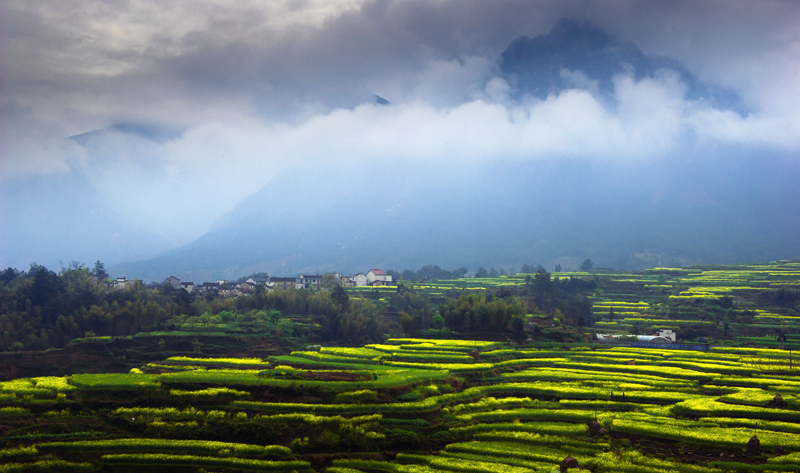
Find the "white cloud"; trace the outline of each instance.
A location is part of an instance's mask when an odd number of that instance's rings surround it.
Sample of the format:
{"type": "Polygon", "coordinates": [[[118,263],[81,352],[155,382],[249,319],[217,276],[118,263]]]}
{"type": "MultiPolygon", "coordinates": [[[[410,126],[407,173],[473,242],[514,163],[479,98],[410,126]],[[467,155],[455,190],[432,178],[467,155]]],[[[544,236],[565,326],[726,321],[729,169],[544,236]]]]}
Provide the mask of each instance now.
{"type": "Polygon", "coordinates": [[[781,130],[772,129],[775,121],[704,108],[683,98],[685,87],[675,75],[665,71],[654,78],[637,81],[628,76],[618,76],[612,105],[584,90],[570,89],[542,101],[514,105],[507,101],[507,85],[500,79],[489,80],[483,97],[450,107],[438,107],[421,100],[389,106],[365,104],[352,109],[337,109],[292,126],[250,117],[222,122],[214,121],[192,128],[179,138],[160,144],[111,132],[90,146],[95,161],[87,167],[91,182],[105,195],[116,192],[127,197],[116,205],[118,210],[140,222],[148,222],[160,228],[176,242],[186,242],[204,232],[210,224],[241,199],[263,187],[271,179],[291,167],[312,167],[321,163],[340,163],[355,166],[387,160],[440,161],[460,166],[504,160],[521,161],[571,157],[588,159],[645,161],[667,157],[682,149],[690,136],[708,141],[780,144],[781,130]]]}

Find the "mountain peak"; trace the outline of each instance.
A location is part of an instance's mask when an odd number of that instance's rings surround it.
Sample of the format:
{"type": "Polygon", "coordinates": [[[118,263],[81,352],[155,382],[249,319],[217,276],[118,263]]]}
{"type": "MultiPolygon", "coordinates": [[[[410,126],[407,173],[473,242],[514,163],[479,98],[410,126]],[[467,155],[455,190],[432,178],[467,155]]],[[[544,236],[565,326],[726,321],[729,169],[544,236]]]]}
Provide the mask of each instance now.
{"type": "Polygon", "coordinates": [[[512,41],[501,57],[501,70],[505,78],[515,89],[518,98],[528,95],[543,99],[562,90],[574,87],[565,71],[581,71],[588,79],[596,82],[600,93],[607,95],[614,94],[614,77],[620,74],[632,74],[638,80],[654,76],[659,69],[669,69],[678,73],[687,87],[687,98],[694,100],[705,100],[718,107],[740,109],[742,103],[735,92],[701,82],[680,62],[672,58],[645,54],[635,43],[622,41],[612,35],[588,22],[580,22],[568,19],[560,19],[549,33],[532,38],[523,35],[512,41]]]}

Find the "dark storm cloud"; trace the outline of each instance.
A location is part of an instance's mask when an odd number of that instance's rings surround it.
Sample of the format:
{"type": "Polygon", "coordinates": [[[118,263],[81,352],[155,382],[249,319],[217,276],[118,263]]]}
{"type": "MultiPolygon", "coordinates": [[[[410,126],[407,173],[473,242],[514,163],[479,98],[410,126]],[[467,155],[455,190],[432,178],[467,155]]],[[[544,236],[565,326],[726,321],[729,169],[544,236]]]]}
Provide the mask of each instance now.
{"type": "MultiPolygon", "coordinates": [[[[75,94],[75,101],[108,94],[134,114],[143,109],[156,119],[192,122],[199,115],[182,110],[155,113],[163,98],[186,103],[203,118],[225,108],[223,97],[241,107],[240,100],[269,115],[311,107],[349,106],[375,88],[395,82],[394,93],[433,61],[450,61],[473,55],[493,59],[517,36],[545,34],[561,16],[590,21],[654,53],[674,55],[709,78],[730,86],[730,75],[739,76],[754,88],[751,58],[778,53],[797,39],[792,27],[800,20],[795,2],[761,2],[757,5],[725,2],[593,2],[465,1],[403,2],[375,1],[326,13],[310,7],[306,15],[319,19],[300,23],[289,7],[267,9],[253,3],[228,8],[209,2],[178,4],[114,2],[90,8],[83,2],[8,3],[5,9],[4,44],[13,62],[7,70],[13,91],[37,92],[36,83],[51,94],[75,94]]],[[[88,114],[115,115],[111,110],[87,110],[88,114]]]]}

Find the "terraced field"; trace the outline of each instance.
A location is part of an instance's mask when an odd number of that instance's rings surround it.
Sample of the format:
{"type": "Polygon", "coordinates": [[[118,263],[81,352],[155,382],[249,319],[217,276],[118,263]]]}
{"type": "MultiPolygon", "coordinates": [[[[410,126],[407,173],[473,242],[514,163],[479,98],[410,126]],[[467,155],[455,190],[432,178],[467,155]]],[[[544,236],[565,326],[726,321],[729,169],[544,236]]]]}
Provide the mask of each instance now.
{"type": "MultiPolygon", "coordinates": [[[[625,335],[632,334],[651,334],[659,329],[674,329],[685,342],[703,338],[714,344],[745,345],[768,348],[800,347],[800,313],[791,296],[800,289],[800,261],[779,261],[770,263],[678,268],[657,268],[635,273],[616,272],[603,270],[591,273],[581,271],[552,273],[553,278],[589,279],[596,282],[597,288],[592,296],[593,312],[597,320],[592,326],[593,332],[625,335]],[[777,341],[778,332],[786,335],[786,343],[777,341]]],[[[527,277],[534,274],[517,274],[493,278],[470,278],[412,283],[416,290],[434,299],[444,300],[466,292],[495,291],[504,288],[523,294],[527,277]]],[[[397,290],[393,286],[352,288],[347,290],[359,295],[384,300],[397,290]]]]}
{"type": "Polygon", "coordinates": [[[181,471],[460,472],[551,472],[568,459],[572,471],[617,472],[650,472],[797,471],[800,458],[800,378],[787,350],[718,348],[705,352],[598,346],[540,347],[510,346],[504,343],[454,340],[394,339],[358,348],[324,347],[266,359],[175,357],[123,374],[82,374],[14,380],[0,384],[0,471],[156,471],[167,467],[181,471]]]}

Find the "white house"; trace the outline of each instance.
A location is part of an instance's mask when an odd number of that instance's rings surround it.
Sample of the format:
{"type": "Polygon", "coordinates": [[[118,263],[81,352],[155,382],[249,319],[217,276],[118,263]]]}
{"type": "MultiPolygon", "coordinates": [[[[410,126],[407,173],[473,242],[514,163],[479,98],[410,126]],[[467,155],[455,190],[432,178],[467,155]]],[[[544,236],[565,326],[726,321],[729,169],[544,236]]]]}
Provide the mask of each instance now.
{"type": "Polygon", "coordinates": [[[354,282],[355,286],[366,286],[368,281],[367,276],[361,273],[359,273],[352,277],[352,278],[354,282]]]}
{"type": "Polygon", "coordinates": [[[318,288],[323,276],[321,275],[301,275],[297,278],[296,287],[297,289],[310,288],[314,289],[318,288]]]}
{"type": "Polygon", "coordinates": [[[377,281],[383,282],[384,283],[388,283],[392,282],[392,276],[386,274],[384,270],[378,269],[371,269],[366,276],[367,280],[367,284],[371,284],[377,281]]]}
{"type": "Polygon", "coordinates": [[[262,286],[266,286],[270,282],[268,277],[254,277],[256,278],[251,277],[246,280],[246,282],[252,286],[260,285],[262,286]]]}

